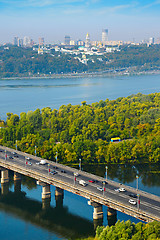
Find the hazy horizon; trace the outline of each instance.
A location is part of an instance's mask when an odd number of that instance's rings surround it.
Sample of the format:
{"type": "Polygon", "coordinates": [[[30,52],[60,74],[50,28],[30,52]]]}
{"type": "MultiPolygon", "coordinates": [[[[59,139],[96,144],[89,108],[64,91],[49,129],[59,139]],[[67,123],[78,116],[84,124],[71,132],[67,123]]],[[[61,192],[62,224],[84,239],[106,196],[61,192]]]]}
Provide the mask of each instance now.
{"type": "Polygon", "coordinates": [[[140,0],[134,1],[128,0],[121,0],[121,3],[117,0],[86,0],[88,1],[80,0],[58,0],[60,1],[52,0],[0,0],[0,11],[1,33],[0,43],[11,42],[13,41],[13,37],[17,36],[21,38],[28,36],[38,43],[38,37],[44,37],[46,43],[63,42],[65,35],[69,35],[72,39],[76,40],[80,39],[84,40],[87,32],[90,33],[91,40],[101,40],[101,35],[102,29],[107,28],[109,31],[109,40],[118,40],[131,41],[133,40],[138,41],[152,37],[156,38],[160,37],[160,27],[159,29],[160,16],[159,12],[160,8],[160,0],[140,0]]]}

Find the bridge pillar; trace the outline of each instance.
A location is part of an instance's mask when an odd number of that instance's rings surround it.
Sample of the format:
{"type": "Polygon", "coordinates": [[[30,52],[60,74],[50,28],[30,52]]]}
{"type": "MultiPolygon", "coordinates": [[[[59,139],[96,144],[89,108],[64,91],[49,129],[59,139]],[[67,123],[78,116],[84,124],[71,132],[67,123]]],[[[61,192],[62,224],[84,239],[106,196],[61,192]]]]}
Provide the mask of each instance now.
{"type": "Polygon", "coordinates": [[[1,170],[1,183],[3,184],[4,183],[8,183],[9,181],[9,177],[8,170],[4,169],[6,170],[1,170]]]}
{"type": "Polygon", "coordinates": [[[51,199],[50,185],[48,184],[46,184],[42,186],[42,200],[44,199],[48,199],[47,198],[51,199]]]}
{"type": "Polygon", "coordinates": [[[60,196],[55,196],[56,204],[56,208],[60,208],[63,207],[63,200],[64,196],[62,195],[60,196]]]}
{"type": "Polygon", "coordinates": [[[90,200],[89,202],[88,200],[88,205],[90,205],[94,207],[93,216],[93,218],[94,220],[103,219],[103,215],[102,204],[95,202],[90,200]]]}
{"type": "Polygon", "coordinates": [[[117,221],[117,211],[114,209],[108,207],[107,214],[108,225],[110,226],[115,225],[115,224],[117,221]]]}
{"type": "Polygon", "coordinates": [[[56,187],[55,192],[55,197],[62,196],[64,196],[64,190],[58,187],[56,187]]]}
{"type": "Polygon", "coordinates": [[[50,208],[50,204],[51,198],[43,198],[42,201],[42,209],[45,210],[49,209],[50,208]]]}
{"type": "Polygon", "coordinates": [[[14,192],[21,192],[21,174],[20,174],[16,172],[14,172],[14,179],[13,177],[14,181],[14,192]]]}
{"type": "Polygon", "coordinates": [[[99,226],[103,226],[103,218],[99,218],[101,219],[93,219],[94,230],[97,230],[95,229],[99,226]]]}
{"type": "Polygon", "coordinates": [[[5,182],[7,183],[1,183],[1,195],[7,195],[9,192],[9,182],[5,182]]]}

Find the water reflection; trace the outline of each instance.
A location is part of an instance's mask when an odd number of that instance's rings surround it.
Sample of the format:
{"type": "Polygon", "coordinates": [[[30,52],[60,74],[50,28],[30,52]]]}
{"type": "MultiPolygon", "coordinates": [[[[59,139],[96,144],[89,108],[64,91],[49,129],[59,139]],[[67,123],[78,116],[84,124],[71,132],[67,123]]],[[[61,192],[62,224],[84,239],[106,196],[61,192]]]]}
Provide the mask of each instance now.
{"type": "MultiPolygon", "coordinates": [[[[160,164],[142,164],[136,165],[124,164],[119,165],[113,164],[108,164],[108,175],[110,179],[118,179],[119,181],[120,182],[126,184],[132,182],[136,179],[136,178],[137,173],[142,180],[142,183],[147,186],[160,186],[160,164]]],[[[105,164],[97,165],[99,164],[95,165],[87,165],[83,166],[83,168],[84,170],[100,176],[104,177],[106,164],[104,165],[105,164]]]]}
{"type": "Polygon", "coordinates": [[[26,197],[26,193],[18,191],[14,192],[8,191],[9,187],[9,184],[4,184],[6,185],[1,186],[0,205],[0,210],[6,212],[24,220],[24,221],[29,222],[42,228],[55,233],[59,235],[64,238],[68,238],[73,239],[94,235],[94,227],[93,223],[83,218],[74,215],[68,212],[68,208],[63,206],[63,197],[56,198],[56,207],[50,207],[50,199],[43,200],[42,203],[38,201],[30,199],[26,197]]]}

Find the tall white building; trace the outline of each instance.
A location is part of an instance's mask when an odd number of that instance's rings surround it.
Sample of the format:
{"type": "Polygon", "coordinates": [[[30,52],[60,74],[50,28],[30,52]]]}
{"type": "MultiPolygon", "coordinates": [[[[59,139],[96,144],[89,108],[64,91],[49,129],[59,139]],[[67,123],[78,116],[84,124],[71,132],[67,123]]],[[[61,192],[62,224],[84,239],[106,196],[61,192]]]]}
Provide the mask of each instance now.
{"type": "Polygon", "coordinates": [[[88,32],[86,36],[85,46],[86,48],[90,48],[91,43],[90,42],[90,36],[88,32]]]}
{"type": "Polygon", "coordinates": [[[108,40],[108,29],[103,29],[102,32],[102,43],[105,45],[108,40]]]}
{"type": "Polygon", "coordinates": [[[23,41],[23,45],[26,46],[30,46],[31,42],[30,38],[26,36],[25,36],[23,41]]]}

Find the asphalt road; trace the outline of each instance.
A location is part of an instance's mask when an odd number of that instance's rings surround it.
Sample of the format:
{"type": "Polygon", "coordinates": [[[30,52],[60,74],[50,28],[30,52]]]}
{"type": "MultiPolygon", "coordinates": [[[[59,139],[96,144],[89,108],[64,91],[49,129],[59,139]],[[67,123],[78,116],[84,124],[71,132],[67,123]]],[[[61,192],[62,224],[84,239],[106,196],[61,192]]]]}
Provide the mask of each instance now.
{"type": "MultiPolygon", "coordinates": [[[[107,198],[110,198],[114,200],[122,203],[133,208],[138,208],[138,198],[131,197],[128,195],[137,193],[136,189],[133,189],[127,186],[118,184],[118,183],[108,180],[107,183],[104,179],[95,175],[91,174],[72,168],[53,162],[46,160],[46,165],[36,164],[40,162],[40,159],[34,156],[15,151],[15,155],[12,149],[5,152],[3,148],[0,145],[0,158],[8,162],[12,162],[19,165],[36,171],[47,175],[52,178],[66,182],[87,190],[107,198]],[[83,180],[88,184],[85,187],[80,185],[78,181],[83,180]],[[125,188],[126,192],[118,192],[114,190],[120,188],[125,188]],[[136,201],[136,205],[129,204],[129,199],[136,201]],[[75,179],[74,173],[78,173],[78,175],[75,179]],[[56,174],[52,174],[53,171],[56,171],[56,174]],[[28,155],[30,158],[29,160],[27,159],[28,155]],[[95,182],[88,182],[92,180],[95,182]],[[105,181],[105,185],[103,182],[105,181]],[[104,190],[105,187],[105,192],[104,190]]],[[[160,198],[150,194],[142,192],[139,189],[138,193],[140,194],[140,206],[139,206],[141,210],[156,216],[160,217],[160,198]]]]}

